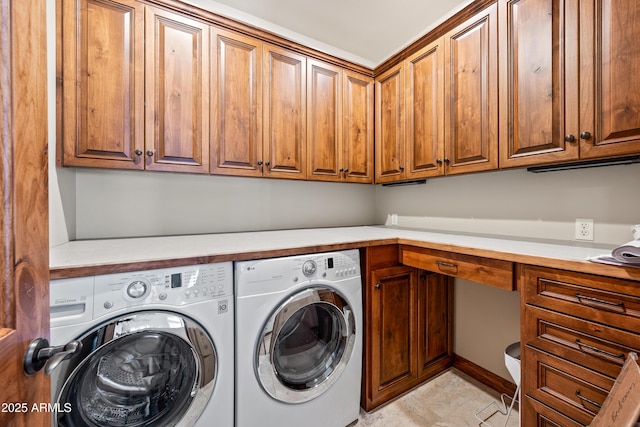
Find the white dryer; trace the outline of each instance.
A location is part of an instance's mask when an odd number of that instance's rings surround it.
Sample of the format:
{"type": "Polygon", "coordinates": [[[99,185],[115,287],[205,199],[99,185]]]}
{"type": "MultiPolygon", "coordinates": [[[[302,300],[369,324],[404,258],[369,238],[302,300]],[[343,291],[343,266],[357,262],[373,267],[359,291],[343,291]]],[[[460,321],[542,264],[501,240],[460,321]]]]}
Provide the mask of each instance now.
{"type": "Polygon", "coordinates": [[[359,254],[358,250],[240,262],[235,264],[236,325],[236,427],[300,427],[343,427],[358,419],[360,403],[363,323],[362,318],[362,291],[359,254]]]}
{"type": "MultiPolygon", "coordinates": [[[[53,426],[131,426],[232,427],[234,423],[234,326],[233,265],[229,262],[78,278],[53,280],[50,287],[51,345],[61,346],[75,340],[66,359],[52,371],[52,398],[54,402],[53,426]]],[[[52,358],[61,360],[63,353],[52,358]]]]}

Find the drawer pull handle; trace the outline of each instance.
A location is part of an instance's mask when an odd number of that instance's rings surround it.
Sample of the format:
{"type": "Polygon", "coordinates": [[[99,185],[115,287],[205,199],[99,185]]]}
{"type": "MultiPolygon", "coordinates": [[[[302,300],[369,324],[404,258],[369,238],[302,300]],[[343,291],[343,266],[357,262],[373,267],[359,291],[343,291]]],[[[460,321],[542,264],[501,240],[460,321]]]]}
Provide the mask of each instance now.
{"type": "Polygon", "coordinates": [[[451,273],[451,269],[454,269],[453,274],[457,274],[458,266],[457,264],[441,261],[435,261],[436,264],[441,271],[447,272],[451,273]]]}
{"type": "Polygon", "coordinates": [[[616,312],[625,313],[626,311],[623,301],[617,302],[613,302],[604,300],[597,298],[585,296],[578,293],[576,293],[576,297],[581,304],[593,307],[594,308],[601,308],[616,312]],[[594,307],[593,303],[606,306],[604,307],[594,307]],[[585,304],[585,302],[589,302],[593,304],[585,304]]]}
{"type": "Polygon", "coordinates": [[[581,402],[584,408],[588,410],[589,410],[584,404],[585,402],[599,409],[603,406],[602,405],[581,395],[580,391],[576,390],[575,394],[581,402]]]}
{"type": "Polygon", "coordinates": [[[582,343],[579,339],[574,340],[582,352],[588,353],[584,349],[590,350],[593,352],[607,356],[613,358],[621,360],[621,363],[624,362],[625,353],[615,354],[607,351],[587,344],[582,343]]]}

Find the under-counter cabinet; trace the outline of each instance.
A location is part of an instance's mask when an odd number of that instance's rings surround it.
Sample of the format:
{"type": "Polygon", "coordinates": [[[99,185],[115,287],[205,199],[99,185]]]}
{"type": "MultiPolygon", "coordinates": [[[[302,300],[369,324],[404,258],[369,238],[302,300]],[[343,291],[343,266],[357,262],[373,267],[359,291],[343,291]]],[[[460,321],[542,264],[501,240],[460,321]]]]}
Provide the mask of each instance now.
{"type": "Polygon", "coordinates": [[[365,284],[365,335],[362,406],[368,411],[407,391],[450,366],[452,361],[452,292],[450,278],[397,264],[398,248],[396,244],[367,249],[367,264],[372,268],[365,284]]]}
{"type": "Polygon", "coordinates": [[[498,24],[497,5],[493,4],[456,27],[444,36],[432,42],[400,63],[387,70],[376,78],[376,182],[381,183],[453,174],[498,169],[498,24]]]}
{"type": "Polygon", "coordinates": [[[640,18],[640,4],[635,0],[588,1],[568,0],[500,0],[501,84],[500,90],[502,113],[500,132],[500,167],[526,166],[573,160],[616,156],[640,153],[640,84],[635,77],[640,71],[640,45],[630,41],[640,39],[640,28],[636,24],[640,18]]]}
{"type": "Polygon", "coordinates": [[[606,398],[629,352],[640,352],[640,289],[635,282],[533,266],[523,266],[520,273],[523,318],[521,335],[523,375],[522,382],[522,426],[531,426],[543,424],[564,426],[589,424],[606,398]]]}
{"type": "Polygon", "coordinates": [[[61,123],[63,146],[62,164],[66,166],[80,166],[179,171],[208,174],[209,108],[208,41],[208,25],[176,14],[128,0],[117,1],[64,0],[62,6],[62,42],[59,69],[63,75],[61,123]]]}

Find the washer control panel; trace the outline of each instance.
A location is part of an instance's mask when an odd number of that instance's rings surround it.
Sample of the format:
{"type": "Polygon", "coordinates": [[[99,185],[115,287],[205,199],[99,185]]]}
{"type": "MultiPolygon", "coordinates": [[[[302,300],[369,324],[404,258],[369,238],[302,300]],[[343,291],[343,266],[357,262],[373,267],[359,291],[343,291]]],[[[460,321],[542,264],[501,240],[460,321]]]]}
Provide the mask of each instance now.
{"type": "Polygon", "coordinates": [[[107,314],[116,310],[136,305],[157,304],[176,306],[182,306],[202,301],[233,295],[233,268],[231,262],[219,263],[134,272],[95,276],[94,293],[94,318],[107,314]]]}

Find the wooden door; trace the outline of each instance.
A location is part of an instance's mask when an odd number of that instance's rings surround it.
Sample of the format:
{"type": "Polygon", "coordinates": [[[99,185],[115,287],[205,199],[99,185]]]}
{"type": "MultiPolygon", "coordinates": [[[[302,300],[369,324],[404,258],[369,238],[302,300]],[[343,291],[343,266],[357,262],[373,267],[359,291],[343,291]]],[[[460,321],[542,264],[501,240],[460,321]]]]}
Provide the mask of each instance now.
{"type": "Polygon", "coordinates": [[[349,71],[344,69],[343,74],[343,134],[342,167],[344,167],[344,182],[372,183],[374,173],[373,162],[374,140],[374,104],[373,100],[374,84],[373,78],[349,71]]]}
{"type": "Polygon", "coordinates": [[[135,0],[62,0],[62,54],[58,56],[58,78],[62,80],[62,104],[58,113],[58,126],[62,129],[63,162],[64,166],[83,166],[131,169],[143,169],[144,125],[144,6],[135,0]]]}
{"type": "Polygon", "coordinates": [[[578,106],[580,102],[578,96],[578,17],[577,12],[578,0],[500,0],[501,26],[500,30],[501,68],[500,91],[502,111],[500,129],[500,167],[525,166],[577,159],[579,155],[578,142],[578,106]]]}
{"type": "Polygon", "coordinates": [[[497,169],[498,165],[498,60],[498,36],[497,6],[494,4],[459,26],[445,36],[445,83],[445,174],[453,174],[497,169]]]}
{"type": "Polygon", "coordinates": [[[149,170],[200,173],[209,173],[209,40],[209,25],[160,9],[148,7],[146,11],[145,25],[146,41],[145,46],[146,64],[145,68],[146,102],[145,168],[149,170]]]}
{"type": "Polygon", "coordinates": [[[416,378],[415,336],[416,318],[415,304],[416,296],[416,271],[413,267],[401,266],[371,271],[371,285],[374,289],[370,289],[371,301],[371,342],[370,347],[371,371],[366,374],[371,376],[369,395],[374,406],[377,401],[384,401],[407,390],[416,378]]]}
{"type": "Polygon", "coordinates": [[[582,158],[606,157],[633,154],[640,154],[640,67],[640,3],[636,0],[618,0],[602,1],[580,1],[580,70],[581,74],[580,109],[580,154],[582,158]]]}
{"type": "Polygon", "coordinates": [[[419,275],[417,295],[417,361],[418,377],[431,376],[443,369],[442,364],[448,364],[451,360],[453,353],[452,326],[453,316],[453,296],[452,279],[444,275],[429,273],[421,271],[419,275]]]}
{"type": "Polygon", "coordinates": [[[401,62],[376,78],[375,109],[376,116],[375,125],[375,183],[382,183],[403,180],[405,176],[405,121],[404,116],[405,112],[404,95],[404,66],[401,62]]]}
{"type": "Polygon", "coordinates": [[[308,178],[313,180],[330,181],[342,181],[344,174],[344,168],[342,156],[342,87],[342,71],[339,67],[315,60],[307,59],[307,152],[308,178]]]}
{"type": "Polygon", "coordinates": [[[30,376],[25,375],[23,365],[24,354],[30,341],[36,338],[49,336],[48,195],[47,115],[46,0],[0,0],[0,99],[2,113],[0,117],[0,150],[2,161],[0,168],[0,193],[4,206],[0,214],[1,238],[0,249],[0,306],[0,371],[2,376],[0,426],[48,426],[51,414],[38,408],[51,402],[49,378],[42,371],[30,376]]]}
{"type": "Polygon", "coordinates": [[[263,69],[264,75],[264,135],[263,140],[265,176],[277,178],[300,179],[306,179],[307,174],[306,161],[306,60],[304,56],[282,48],[265,44],[263,69]]]}
{"type": "Polygon", "coordinates": [[[444,174],[444,76],[444,38],[439,38],[405,60],[406,74],[406,160],[407,166],[406,173],[407,178],[417,178],[435,176],[444,174]]]}
{"type": "Polygon", "coordinates": [[[211,173],[215,174],[249,176],[263,176],[262,107],[262,41],[233,32],[212,28],[211,101],[211,173]]]}

